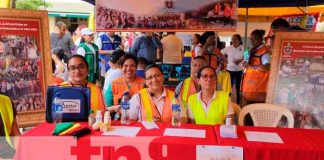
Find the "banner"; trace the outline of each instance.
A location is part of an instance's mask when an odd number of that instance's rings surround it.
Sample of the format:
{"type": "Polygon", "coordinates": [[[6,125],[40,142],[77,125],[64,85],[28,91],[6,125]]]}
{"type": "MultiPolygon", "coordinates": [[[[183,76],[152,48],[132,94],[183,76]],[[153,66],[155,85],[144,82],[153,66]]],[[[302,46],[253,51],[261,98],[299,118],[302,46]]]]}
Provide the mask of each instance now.
{"type": "Polygon", "coordinates": [[[236,31],[237,15],[237,0],[230,0],[228,1],[220,0],[145,0],[96,0],[96,30],[99,31],[204,31],[208,30],[217,31],[236,31]]]}
{"type": "Polygon", "coordinates": [[[324,33],[304,32],[287,32],[285,33],[278,33],[275,40],[274,51],[272,57],[270,75],[267,97],[267,103],[272,103],[287,107],[294,114],[294,127],[298,128],[319,129],[324,128],[324,101],[323,97],[324,85],[324,33]]]}
{"type": "Polygon", "coordinates": [[[297,26],[307,30],[307,31],[311,32],[315,32],[316,28],[321,16],[321,13],[308,13],[306,14],[298,14],[286,15],[275,17],[278,18],[282,18],[286,20],[290,25],[291,26],[297,26]]]}
{"type": "Polygon", "coordinates": [[[0,89],[0,93],[9,96],[18,114],[18,120],[20,127],[32,126],[45,120],[44,113],[45,107],[44,103],[46,86],[51,80],[51,70],[50,55],[45,53],[49,53],[49,46],[48,25],[47,12],[41,11],[28,11],[8,9],[0,9],[0,89]]]}

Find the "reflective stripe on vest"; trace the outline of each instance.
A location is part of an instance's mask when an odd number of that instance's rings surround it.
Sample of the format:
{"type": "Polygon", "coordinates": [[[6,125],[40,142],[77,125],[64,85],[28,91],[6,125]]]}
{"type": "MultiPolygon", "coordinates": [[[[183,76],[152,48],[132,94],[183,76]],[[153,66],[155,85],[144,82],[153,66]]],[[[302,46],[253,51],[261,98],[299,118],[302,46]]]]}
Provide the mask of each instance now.
{"type": "Polygon", "coordinates": [[[254,65],[262,65],[262,61],[261,58],[263,54],[267,53],[271,53],[271,51],[268,47],[264,46],[260,48],[256,53],[251,55],[250,59],[249,64],[254,65]]]}
{"type": "Polygon", "coordinates": [[[228,104],[229,92],[217,91],[216,93],[216,97],[211,103],[209,107],[207,115],[205,113],[203,109],[203,107],[201,103],[198,99],[198,93],[193,95],[189,97],[188,102],[191,105],[189,106],[193,113],[196,124],[207,124],[211,125],[218,124],[224,124],[227,112],[228,106],[228,104]]]}
{"type": "Polygon", "coordinates": [[[119,104],[118,101],[118,100],[122,98],[124,92],[127,91],[129,92],[130,96],[132,96],[139,91],[144,88],[145,82],[145,81],[142,77],[136,76],[135,80],[134,81],[130,87],[130,89],[126,83],[124,78],[122,77],[120,77],[112,81],[111,85],[112,85],[111,87],[113,95],[113,104],[115,105],[119,104]]]}
{"type": "Polygon", "coordinates": [[[162,117],[154,103],[148,91],[148,89],[142,89],[139,93],[141,101],[141,113],[142,121],[149,121],[149,122],[153,121],[154,117],[153,119],[154,116],[161,118],[163,122],[171,122],[172,118],[172,110],[171,108],[172,100],[174,96],[174,92],[170,90],[164,88],[166,91],[166,97],[164,98],[164,102],[162,114],[162,117]]]}
{"type": "Polygon", "coordinates": [[[12,129],[12,124],[14,120],[13,109],[13,107],[10,99],[9,98],[9,97],[2,95],[0,95],[0,105],[1,103],[0,110],[1,116],[4,127],[5,137],[8,144],[13,148],[13,145],[10,138],[10,134],[12,129]]]}
{"type": "Polygon", "coordinates": [[[181,87],[180,95],[183,106],[184,107],[186,108],[188,99],[191,95],[196,93],[197,91],[193,80],[190,77],[186,79],[183,82],[182,89],[181,87]]]}

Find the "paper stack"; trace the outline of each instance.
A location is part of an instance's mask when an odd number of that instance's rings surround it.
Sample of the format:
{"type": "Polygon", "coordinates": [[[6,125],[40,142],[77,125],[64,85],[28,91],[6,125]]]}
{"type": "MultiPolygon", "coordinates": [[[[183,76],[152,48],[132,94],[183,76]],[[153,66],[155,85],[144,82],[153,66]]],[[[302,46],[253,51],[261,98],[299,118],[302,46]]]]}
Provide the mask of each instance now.
{"type": "Polygon", "coordinates": [[[237,130],[236,125],[221,125],[220,128],[220,136],[223,138],[237,138],[237,130]]]}

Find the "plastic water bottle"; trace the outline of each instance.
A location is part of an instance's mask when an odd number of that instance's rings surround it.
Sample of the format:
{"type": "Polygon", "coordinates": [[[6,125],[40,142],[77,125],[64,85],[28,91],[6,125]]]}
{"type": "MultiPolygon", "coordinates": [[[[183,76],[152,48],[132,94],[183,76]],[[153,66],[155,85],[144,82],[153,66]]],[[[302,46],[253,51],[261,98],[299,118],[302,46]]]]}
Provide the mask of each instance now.
{"type": "Polygon", "coordinates": [[[175,94],[172,105],[172,125],[175,126],[180,126],[181,124],[181,108],[180,103],[178,97],[178,96],[179,95],[175,94]]]}
{"type": "Polygon", "coordinates": [[[63,102],[62,101],[61,96],[62,95],[58,94],[57,95],[54,99],[52,103],[52,114],[53,122],[56,123],[62,123],[63,106],[63,102]]]}
{"type": "Polygon", "coordinates": [[[124,92],[124,94],[121,101],[122,114],[121,119],[121,123],[124,124],[129,124],[130,119],[129,118],[129,111],[130,107],[129,100],[129,92],[124,92]]]}

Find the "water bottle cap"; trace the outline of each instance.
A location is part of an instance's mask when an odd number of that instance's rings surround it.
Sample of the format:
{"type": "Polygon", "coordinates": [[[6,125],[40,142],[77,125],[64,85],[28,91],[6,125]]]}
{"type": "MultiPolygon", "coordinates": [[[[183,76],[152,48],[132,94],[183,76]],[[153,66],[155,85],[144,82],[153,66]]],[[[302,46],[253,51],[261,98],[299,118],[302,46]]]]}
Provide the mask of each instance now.
{"type": "Polygon", "coordinates": [[[124,91],[124,96],[128,96],[129,94],[129,92],[127,90],[125,93],[124,91]]]}
{"type": "Polygon", "coordinates": [[[174,97],[177,98],[180,96],[177,94],[175,94],[174,97]]]}
{"type": "Polygon", "coordinates": [[[91,109],[89,111],[90,114],[95,112],[91,109]]]}

